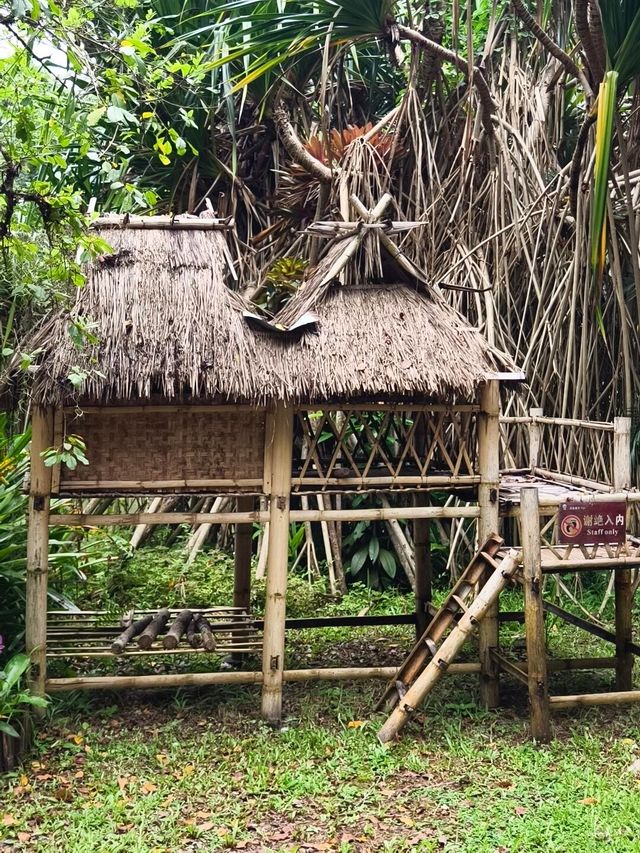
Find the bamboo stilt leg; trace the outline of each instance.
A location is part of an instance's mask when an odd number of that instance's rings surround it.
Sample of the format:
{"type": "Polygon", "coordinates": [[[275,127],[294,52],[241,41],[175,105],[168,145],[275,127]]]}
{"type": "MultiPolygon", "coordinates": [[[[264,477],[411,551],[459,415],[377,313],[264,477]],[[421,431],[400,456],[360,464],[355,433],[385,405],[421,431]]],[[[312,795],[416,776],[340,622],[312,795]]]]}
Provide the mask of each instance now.
{"type": "MultiPolygon", "coordinates": [[[[499,445],[500,435],[499,416],[500,408],[499,385],[498,380],[492,380],[486,383],[481,393],[480,404],[481,410],[478,416],[478,462],[481,481],[478,487],[478,500],[480,511],[477,534],[479,543],[486,541],[492,534],[497,535],[499,531],[499,445]]],[[[499,645],[499,625],[498,620],[499,602],[495,601],[483,619],[479,631],[479,650],[481,666],[480,689],[481,703],[488,708],[498,707],[499,702],[499,668],[491,654],[491,649],[497,649],[499,645]]]]}
{"type": "Polygon", "coordinates": [[[270,448],[271,489],[270,502],[269,545],[267,561],[267,582],[264,625],[262,670],[263,674],[262,707],[263,717],[274,726],[280,724],[282,712],[282,690],[284,663],[286,599],[288,560],[289,514],[292,459],[293,409],[278,404],[272,416],[267,419],[266,440],[270,448]]]}
{"type": "MultiPolygon", "coordinates": [[[[616,671],[616,690],[621,691],[630,691],[633,686],[633,676],[634,656],[626,644],[632,641],[633,629],[632,621],[633,601],[633,590],[632,573],[630,569],[620,569],[615,571],[614,589],[615,593],[616,671]]],[[[631,487],[631,452],[630,441],[631,419],[626,417],[615,417],[614,422],[614,436],[613,485],[616,493],[631,487]]]]}
{"type": "Polygon", "coordinates": [[[41,453],[53,444],[53,410],[49,408],[34,407],[32,418],[31,467],[27,544],[26,603],[26,649],[31,658],[32,666],[30,675],[32,691],[37,695],[44,696],[46,675],[47,590],[48,581],[49,511],[52,469],[45,466],[41,453]]]}
{"type": "Polygon", "coordinates": [[[536,488],[529,487],[521,489],[520,500],[524,586],[525,627],[528,663],[527,668],[532,737],[539,743],[547,743],[551,738],[550,715],[547,670],[543,604],[542,597],[542,581],[538,492],[536,488]]]}
{"type": "MultiPolygon", "coordinates": [[[[237,524],[235,528],[234,575],[234,583],[233,606],[243,608],[248,612],[250,608],[251,586],[252,528],[252,524],[237,524]]],[[[237,512],[251,512],[254,508],[254,498],[250,496],[238,496],[237,501],[237,512]]],[[[233,661],[240,662],[244,659],[244,654],[236,652],[232,654],[233,661]]]]}
{"type": "MultiPolygon", "coordinates": [[[[426,519],[414,519],[413,524],[415,574],[416,583],[415,588],[416,628],[417,639],[421,637],[429,622],[428,606],[432,598],[432,568],[430,544],[430,521],[426,519]]],[[[428,505],[429,499],[428,494],[416,493],[414,500],[416,505],[428,505]]]]}
{"type": "Polygon", "coordinates": [[[633,595],[632,570],[624,568],[615,571],[615,623],[616,645],[616,691],[630,691],[633,687],[633,676],[634,656],[632,652],[628,650],[628,644],[633,640],[632,621],[633,595]]]}

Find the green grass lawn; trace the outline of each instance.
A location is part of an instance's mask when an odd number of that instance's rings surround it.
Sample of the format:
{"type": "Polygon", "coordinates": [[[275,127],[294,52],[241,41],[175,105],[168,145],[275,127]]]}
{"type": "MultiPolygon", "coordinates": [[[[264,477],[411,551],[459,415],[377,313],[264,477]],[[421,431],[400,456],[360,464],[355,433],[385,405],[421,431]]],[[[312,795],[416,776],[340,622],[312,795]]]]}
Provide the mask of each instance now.
{"type": "MultiPolygon", "coordinates": [[[[477,709],[477,677],[447,677],[397,742],[384,748],[375,736],[383,717],[372,712],[383,688],[381,683],[290,684],[285,687],[285,726],[276,733],[260,722],[260,688],[242,687],[193,691],[75,695],[56,699],[38,730],[34,751],[20,772],[0,777],[0,850],[45,853],[189,853],[220,850],[271,851],[492,851],[562,851],[584,853],[640,851],[640,771],[640,707],[635,706],[561,713],[554,715],[555,742],[538,748],[529,741],[526,698],[521,686],[503,677],[503,709],[490,713],[477,709]]],[[[292,631],[288,644],[287,667],[398,664],[413,641],[410,627],[292,631]]],[[[341,604],[309,602],[310,612],[400,612],[410,606],[409,599],[394,593],[375,594],[360,587],[341,604]]],[[[611,654],[611,648],[550,618],[546,623],[550,654],[558,656],[611,654]]],[[[552,692],[599,691],[612,686],[612,672],[552,675],[552,692]]],[[[512,623],[501,632],[511,655],[522,656],[523,627],[512,623]]],[[[189,664],[203,669],[212,663],[202,655],[189,664]]],[[[518,608],[513,593],[505,596],[504,609],[518,608]]]]}
{"type": "Polygon", "coordinates": [[[529,742],[522,698],[505,687],[506,708],[494,714],[475,709],[476,679],[463,678],[442,687],[397,743],[383,748],[375,738],[379,717],[370,714],[381,687],[371,684],[287,685],[285,727],[279,733],[266,728],[259,720],[258,688],[68,698],[57,705],[39,733],[35,752],[22,771],[4,778],[0,795],[0,850],[138,853],[232,849],[251,851],[365,850],[524,851],[640,851],[640,778],[630,769],[640,756],[640,709],[591,710],[555,716],[556,741],[540,749],[529,742]]]}

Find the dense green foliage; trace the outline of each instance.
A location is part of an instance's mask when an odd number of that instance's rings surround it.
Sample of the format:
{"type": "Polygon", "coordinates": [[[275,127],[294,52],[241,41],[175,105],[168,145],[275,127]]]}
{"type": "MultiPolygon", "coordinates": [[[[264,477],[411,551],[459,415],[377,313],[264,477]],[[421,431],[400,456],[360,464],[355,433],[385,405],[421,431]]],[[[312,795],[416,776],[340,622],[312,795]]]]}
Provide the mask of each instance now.
{"type": "Polygon", "coordinates": [[[36,706],[42,708],[47,707],[47,700],[42,697],[32,695],[22,684],[24,678],[30,665],[30,660],[28,656],[23,654],[16,654],[10,658],[0,673],[0,733],[15,738],[20,736],[12,722],[16,716],[24,712],[27,708],[36,706]]]}

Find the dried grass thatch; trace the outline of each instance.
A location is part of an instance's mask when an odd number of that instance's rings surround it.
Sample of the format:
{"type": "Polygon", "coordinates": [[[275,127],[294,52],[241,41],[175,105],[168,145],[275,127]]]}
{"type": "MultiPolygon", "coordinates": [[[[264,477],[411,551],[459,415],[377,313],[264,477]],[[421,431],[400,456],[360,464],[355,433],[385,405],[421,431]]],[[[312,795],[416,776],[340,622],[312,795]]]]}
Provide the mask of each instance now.
{"type": "MultiPolygon", "coordinates": [[[[292,333],[255,331],[242,315],[253,307],[225,285],[225,238],[219,231],[151,226],[142,228],[110,228],[100,232],[114,250],[90,264],[85,287],[79,291],[72,311],[53,316],[30,344],[43,349],[34,384],[34,400],[56,405],[75,400],[101,402],[144,400],[228,400],[262,404],[274,399],[302,402],[428,398],[448,401],[473,399],[479,385],[494,371],[513,367],[493,352],[482,336],[438,296],[420,284],[361,284],[358,275],[363,263],[362,255],[344,250],[355,238],[335,242],[297,294],[277,318],[280,327],[289,326],[309,310],[320,318],[314,329],[292,333]],[[75,318],[91,325],[98,342],[79,350],[69,336],[69,325],[75,318]],[[345,258],[351,261],[347,286],[336,284],[337,268],[347,266],[345,258]],[[87,374],[83,386],[76,390],[67,377],[78,370],[87,374]]],[[[367,234],[365,243],[378,242],[374,234],[367,234]]],[[[376,250],[377,264],[383,264],[379,246],[376,250]]]]}
{"type": "Polygon", "coordinates": [[[75,395],[85,400],[103,401],[159,398],[178,399],[188,396],[204,399],[262,400],[284,392],[274,359],[277,354],[267,341],[254,335],[243,320],[242,311],[250,306],[226,285],[225,237],[219,231],[170,228],[121,228],[97,229],[114,251],[89,265],[85,287],[79,290],[73,310],[53,316],[30,345],[43,347],[34,385],[34,399],[49,403],[67,402],[75,395]],[[96,325],[91,329],[99,343],[79,351],[68,334],[69,322],[77,318],[96,325]],[[67,378],[77,365],[88,376],[77,392],[67,378]]]}
{"type": "MultiPolygon", "coordinates": [[[[367,283],[353,280],[353,270],[362,270],[362,259],[356,260],[344,285],[331,273],[352,242],[348,239],[334,244],[298,292],[276,318],[282,325],[290,325],[301,315],[311,311],[319,317],[316,333],[305,332],[298,345],[283,351],[286,375],[293,377],[295,398],[315,402],[325,400],[376,400],[418,397],[448,401],[473,399],[479,387],[491,374],[502,371],[512,372],[516,369],[508,357],[489,346],[479,331],[471,326],[436,293],[419,282],[402,282],[404,275],[398,269],[394,283],[367,283]]],[[[387,279],[394,263],[381,246],[381,263],[387,279]]],[[[378,242],[373,233],[368,239],[378,242]]]]}

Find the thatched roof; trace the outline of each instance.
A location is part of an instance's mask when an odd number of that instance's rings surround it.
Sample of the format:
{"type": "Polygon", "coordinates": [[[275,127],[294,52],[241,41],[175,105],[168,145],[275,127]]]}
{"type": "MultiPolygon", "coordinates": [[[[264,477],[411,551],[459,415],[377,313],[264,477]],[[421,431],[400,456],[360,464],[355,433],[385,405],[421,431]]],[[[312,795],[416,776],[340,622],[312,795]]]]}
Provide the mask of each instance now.
{"type": "Polygon", "coordinates": [[[449,402],[473,399],[480,384],[496,371],[514,369],[506,357],[492,351],[485,339],[429,287],[408,261],[395,255],[395,266],[388,266],[384,284],[367,284],[362,271],[372,264],[358,255],[363,243],[374,241],[374,257],[390,254],[383,235],[366,226],[357,234],[335,242],[268,331],[253,307],[227,287],[226,243],[223,233],[192,217],[176,223],[160,218],[128,222],[114,216],[97,222],[97,231],[114,250],[89,264],[85,286],[79,290],[72,311],[56,313],[28,344],[42,350],[34,381],[34,400],[57,405],[78,399],[84,402],[190,399],[243,401],[259,404],[275,399],[299,402],[432,399],[449,402]],[[73,319],[89,324],[97,343],[78,349],[68,332],[73,319]],[[87,374],[83,385],[76,389],[67,378],[79,370],[87,374]],[[348,284],[338,283],[349,265],[348,284]],[[281,331],[297,324],[299,328],[291,334],[281,331]]]}
{"type": "MultiPolygon", "coordinates": [[[[288,327],[309,311],[318,316],[316,332],[304,332],[297,346],[284,349],[285,374],[292,377],[294,397],[309,401],[362,399],[373,400],[419,397],[448,401],[473,399],[479,385],[493,374],[517,370],[508,357],[491,348],[480,332],[474,328],[435,291],[424,284],[424,278],[410,280],[405,271],[395,267],[392,257],[381,246],[385,283],[350,282],[342,285],[334,273],[352,242],[349,237],[334,244],[316,268],[275,320],[288,327]]],[[[362,268],[355,255],[355,270],[362,268]]]]}
{"type": "Polygon", "coordinates": [[[166,220],[138,220],[135,227],[121,219],[110,217],[116,228],[98,220],[96,231],[114,250],[88,265],[85,286],[79,290],[72,311],[57,313],[44,325],[30,345],[43,347],[34,381],[34,398],[49,403],[60,403],[76,396],[95,401],[182,397],[185,393],[194,397],[257,400],[283,393],[272,358],[276,353],[267,340],[254,335],[241,315],[250,306],[226,286],[225,237],[220,230],[206,229],[204,220],[182,218],[171,226],[166,220]],[[89,325],[98,342],[81,350],[75,346],[68,332],[70,321],[80,318],[89,325]],[[87,373],[86,382],[77,390],[66,379],[76,366],[87,373]]]}

